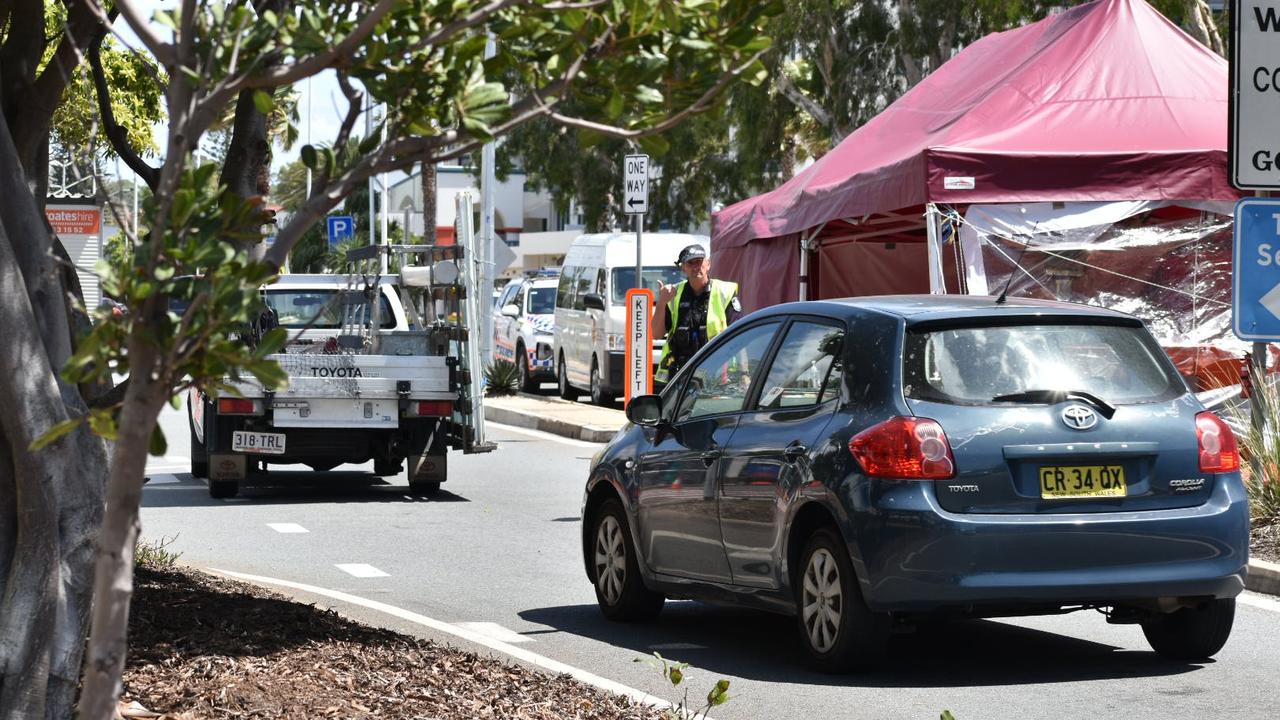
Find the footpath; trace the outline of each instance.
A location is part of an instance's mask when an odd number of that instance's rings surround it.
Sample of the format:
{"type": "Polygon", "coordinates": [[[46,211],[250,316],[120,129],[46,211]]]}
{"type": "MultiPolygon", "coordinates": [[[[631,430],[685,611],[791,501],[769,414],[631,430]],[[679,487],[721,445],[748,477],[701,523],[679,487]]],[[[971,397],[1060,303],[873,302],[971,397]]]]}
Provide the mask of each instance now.
{"type": "MultiPolygon", "coordinates": [[[[490,421],[549,433],[590,442],[607,442],[627,422],[622,409],[600,407],[581,401],[566,401],[558,398],[520,393],[515,396],[485,399],[485,418],[490,421]]],[[[1280,596],[1280,564],[1251,558],[1246,584],[1248,589],[1257,592],[1280,596]]]]}
{"type": "Polygon", "coordinates": [[[487,421],[536,430],[589,442],[607,442],[627,422],[622,409],[601,407],[580,401],[568,401],[557,398],[520,393],[515,396],[484,398],[485,417],[487,421]]]}

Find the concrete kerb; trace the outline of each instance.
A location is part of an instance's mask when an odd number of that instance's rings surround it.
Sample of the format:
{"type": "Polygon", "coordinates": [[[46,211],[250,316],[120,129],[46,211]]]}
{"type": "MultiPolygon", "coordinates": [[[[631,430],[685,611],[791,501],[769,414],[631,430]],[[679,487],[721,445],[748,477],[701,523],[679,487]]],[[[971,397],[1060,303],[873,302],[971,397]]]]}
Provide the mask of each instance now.
{"type": "Polygon", "coordinates": [[[1250,559],[1246,579],[1246,588],[1251,591],[1273,595],[1280,595],[1280,564],[1256,559],[1250,559]]]}
{"type": "Polygon", "coordinates": [[[549,433],[588,442],[607,442],[626,423],[625,416],[619,411],[548,397],[521,393],[515,397],[485,398],[485,418],[490,421],[549,433]]]}

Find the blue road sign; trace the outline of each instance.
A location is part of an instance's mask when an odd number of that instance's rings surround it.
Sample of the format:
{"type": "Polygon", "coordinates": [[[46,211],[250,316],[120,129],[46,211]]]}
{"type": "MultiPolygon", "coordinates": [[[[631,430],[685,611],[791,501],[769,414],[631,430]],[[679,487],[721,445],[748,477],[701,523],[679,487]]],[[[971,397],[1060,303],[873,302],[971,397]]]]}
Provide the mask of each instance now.
{"type": "Polygon", "coordinates": [[[1258,342],[1280,342],[1280,199],[1262,198],[1245,198],[1237,203],[1235,211],[1234,234],[1232,306],[1233,330],[1238,337],[1244,340],[1258,342]]]}
{"type": "Polygon", "coordinates": [[[342,242],[349,240],[353,237],[355,225],[353,216],[328,216],[327,220],[328,240],[331,247],[335,247],[342,242]]]}

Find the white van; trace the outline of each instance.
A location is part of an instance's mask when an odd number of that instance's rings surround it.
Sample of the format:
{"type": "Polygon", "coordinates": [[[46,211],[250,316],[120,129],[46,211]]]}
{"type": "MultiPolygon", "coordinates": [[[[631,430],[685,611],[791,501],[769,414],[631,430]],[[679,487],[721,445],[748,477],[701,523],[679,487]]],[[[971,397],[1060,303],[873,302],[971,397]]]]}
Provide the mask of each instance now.
{"type": "MultiPolygon", "coordinates": [[[[575,399],[581,390],[589,391],[593,402],[607,405],[623,392],[625,353],[626,292],[634,286],[636,256],[635,233],[584,234],[575,240],[566,255],[557,291],[555,313],[556,370],[560,396],[566,399],[575,399]]],[[[708,236],[671,233],[646,233],[642,240],[642,278],[645,286],[657,294],[660,283],[677,283],[684,275],[675,263],[681,249],[696,242],[709,250],[710,242],[708,236]]],[[[655,340],[653,359],[655,364],[663,341],[655,340]]]]}

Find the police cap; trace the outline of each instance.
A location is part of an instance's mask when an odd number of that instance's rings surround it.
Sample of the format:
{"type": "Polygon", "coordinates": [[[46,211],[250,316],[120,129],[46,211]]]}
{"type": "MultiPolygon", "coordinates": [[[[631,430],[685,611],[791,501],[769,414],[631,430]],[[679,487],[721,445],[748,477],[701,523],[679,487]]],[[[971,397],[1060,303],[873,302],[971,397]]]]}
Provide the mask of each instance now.
{"type": "Polygon", "coordinates": [[[682,249],[677,260],[676,265],[682,265],[690,260],[708,257],[704,247],[699,244],[692,244],[682,249]]]}

